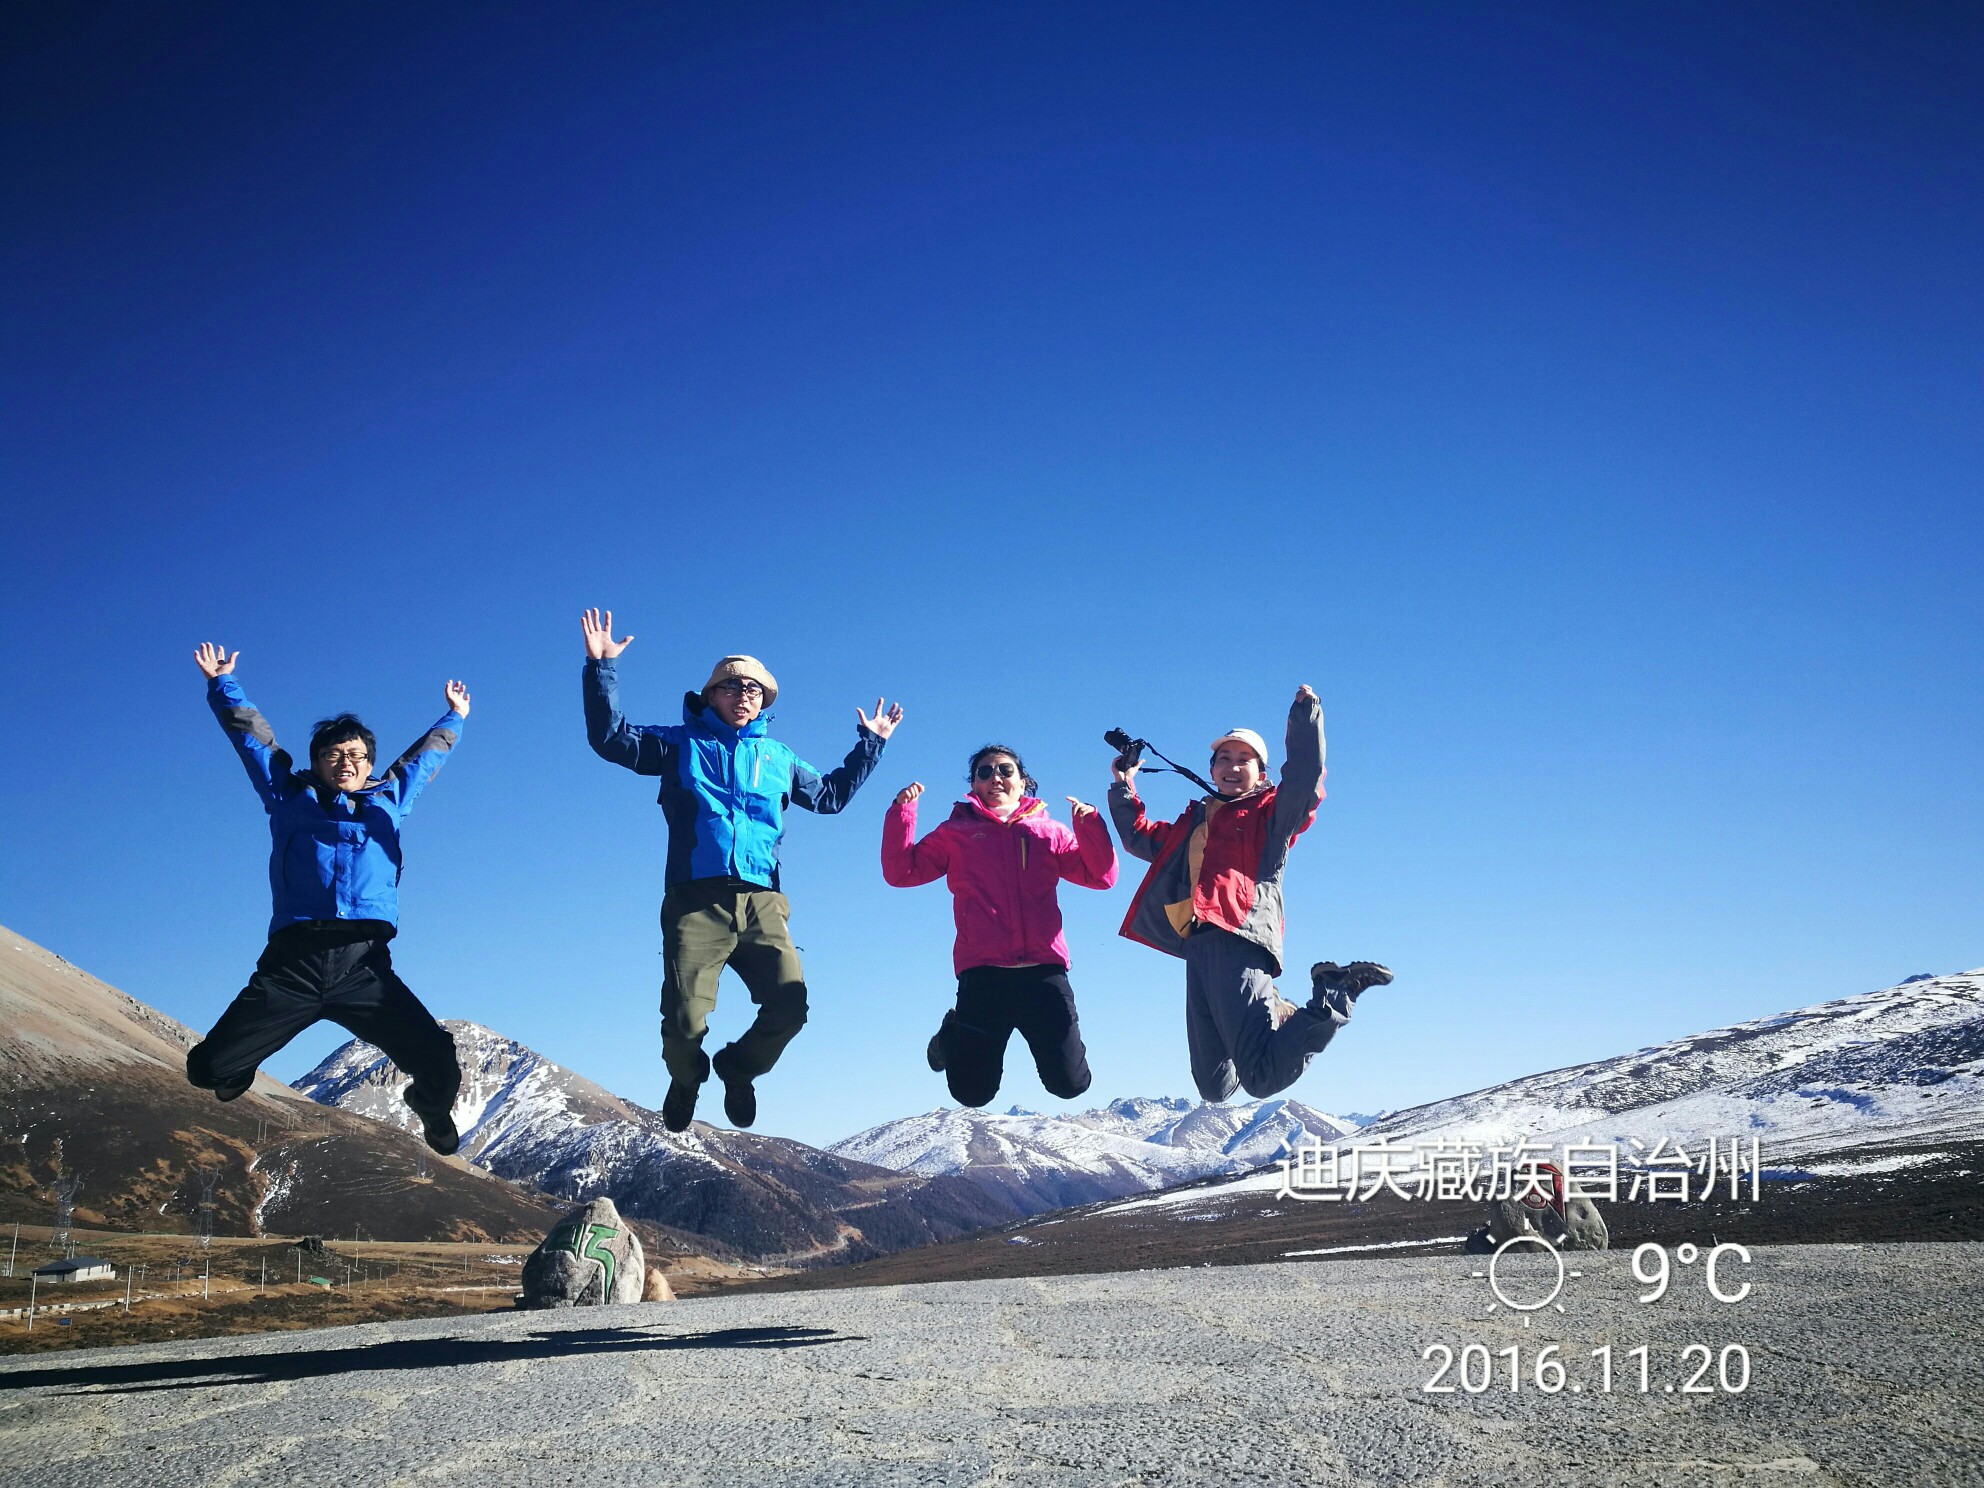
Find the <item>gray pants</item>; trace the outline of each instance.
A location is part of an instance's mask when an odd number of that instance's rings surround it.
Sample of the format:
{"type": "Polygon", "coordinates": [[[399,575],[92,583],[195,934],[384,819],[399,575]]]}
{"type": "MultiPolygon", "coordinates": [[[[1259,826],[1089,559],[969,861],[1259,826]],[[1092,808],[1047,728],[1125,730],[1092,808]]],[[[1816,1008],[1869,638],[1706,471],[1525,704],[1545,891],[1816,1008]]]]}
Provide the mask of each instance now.
{"type": "Polygon", "coordinates": [[[1262,946],[1219,928],[1200,928],[1186,939],[1186,1027],[1192,1075],[1199,1093],[1207,1101],[1224,1101],[1239,1087],[1258,1100],[1284,1091],[1300,1077],[1313,1057],[1328,1045],[1347,1015],[1301,1006],[1277,1029],[1273,1023],[1275,961],[1262,946]]]}

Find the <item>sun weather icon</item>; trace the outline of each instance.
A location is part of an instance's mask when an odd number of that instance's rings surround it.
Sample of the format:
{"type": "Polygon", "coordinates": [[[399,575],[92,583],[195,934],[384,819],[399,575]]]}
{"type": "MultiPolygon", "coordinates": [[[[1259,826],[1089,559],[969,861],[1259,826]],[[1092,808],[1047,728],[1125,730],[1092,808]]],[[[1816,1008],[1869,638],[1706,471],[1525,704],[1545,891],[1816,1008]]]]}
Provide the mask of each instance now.
{"type": "Polygon", "coordinates": [[[1559,1300],[1569,1279],[1581,1279],[1582,1271],[1566,1268],[1562,1255],[1548,1239],[1532,1233],[1514,1235],[1498,1244],[1490,1255],[1486,1269],[1471,1272],[1472,1279],[1486,1279],[1494,1300],[1489,1304],[1488,1315],[1506,1307],[1520,1316],[1521,1327],[1531,1327],[1531,1314],[1550,1308],[1561,1314],[1566,1310],[1559,1300]],[[1551,1264],[1536,1274],[1517,1274],[1517,1267],[1499,1268],[1503,1258],[1517,1245],[1538,1248],[1548,1257],[1551,1264]]]}

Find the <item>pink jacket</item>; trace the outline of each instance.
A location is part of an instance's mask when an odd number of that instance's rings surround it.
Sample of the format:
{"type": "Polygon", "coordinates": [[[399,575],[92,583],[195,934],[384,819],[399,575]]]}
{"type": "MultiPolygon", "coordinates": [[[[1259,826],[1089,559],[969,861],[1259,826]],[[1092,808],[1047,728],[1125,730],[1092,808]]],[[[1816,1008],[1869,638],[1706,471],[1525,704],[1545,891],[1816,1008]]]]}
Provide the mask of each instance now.
{"type": "Polygon", "coordinates": [[[1088,888],[1109,889],[1116,881],[1118,865],[1108,831],[1099,811],[1080,813],[1073,829],[1050,818],[1042,801],[1029,797],[1003,822],[973,798],[957,802],[950,817],[919,842],[915,841],[916,803],[892,804],[885,818],[882,846],[883,877],[893,886],[911,887],[946,878],[953,895],[957,934],[953,962],[958,973],[974,967],[1029,964],[1070,965],[1056,893],[1061,878],[1088,888]]]}

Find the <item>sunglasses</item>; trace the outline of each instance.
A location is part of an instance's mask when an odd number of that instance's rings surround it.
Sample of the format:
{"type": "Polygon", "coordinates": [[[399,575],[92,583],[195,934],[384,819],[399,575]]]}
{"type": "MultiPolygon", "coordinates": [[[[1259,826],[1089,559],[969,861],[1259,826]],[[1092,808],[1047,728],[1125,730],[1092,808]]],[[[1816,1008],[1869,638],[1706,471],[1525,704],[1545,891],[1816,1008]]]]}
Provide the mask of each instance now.
{"type": "Polygon", "coordinates": [[[986,781],[996,777],[1004,779],[1014,778],[1018,773],[1017,767],[1009,762],[1002,763],[980,763],[973,772],[975,780],[986,781]]]}

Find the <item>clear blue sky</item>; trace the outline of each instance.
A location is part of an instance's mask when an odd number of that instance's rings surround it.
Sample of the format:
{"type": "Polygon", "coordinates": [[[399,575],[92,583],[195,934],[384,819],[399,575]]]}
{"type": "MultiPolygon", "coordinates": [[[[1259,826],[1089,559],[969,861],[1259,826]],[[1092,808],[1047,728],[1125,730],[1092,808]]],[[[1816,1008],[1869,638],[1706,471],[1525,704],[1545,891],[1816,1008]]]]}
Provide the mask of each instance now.
{"type": "MultiPolygon", "coordinates": [[[[1289,959],[1377,957],[1400,973],[1292,1093],[1327,1110],[1391,1108],[1984,958],[1981,472],[1984,468],[1984,37],[1976,11],[1928,6],[248,6],[127,5],[16,32],[0,72],[7,227],[0,245],[0,481],[4,481],[0,920],[196,1027],[209,1025],[253,967],[268,916],[264,818],[203,702],[192,647],[219,639],[284,739],[349,706],[397,749],[439,714],[443,678],[466,677],[476,702],[464,744],[409,821],[399,967],[437,1014],[481,1020],[632,1097],[655,1105],[661,826],[651,784],[597,760],[582,738],[578,612],[603,603],[639,638],[621,665],[630,713],[666,722],[721,652],[757,653],[782,679],[775,730],[818,765],[837,760],[878,691],[909,710],[876,778],[842,817],[793,816],[786,860],[815,1019],[762,1089],[761,1129],[819,1142],[948,1100],[921,1051],[952,991],[946,893],[887,889],[875,857],[889,793],[914,777],[946,800],[979,742],[1018,744],[1052,800],[1105,789],[1104,728],[1121,723],[1185,759],[1233,721],[1278,734],[1296,684],[1318,688],[1330,723],[1329,800],[1289,869],[1289,959]]],[[[1115,936],[1128,888],[1063,893],[1099,1099],[1187,1091],[1180,965],[1115,936]]],[[[1017,1045],[1002,1100],[1053,1110],[1017,1045]]],[[[341,1037],[322,1029],[271,1065],[293,1078],[341,1037]]],[[[727,982],[718,1036],[750,1011],[727,982]]]]}

